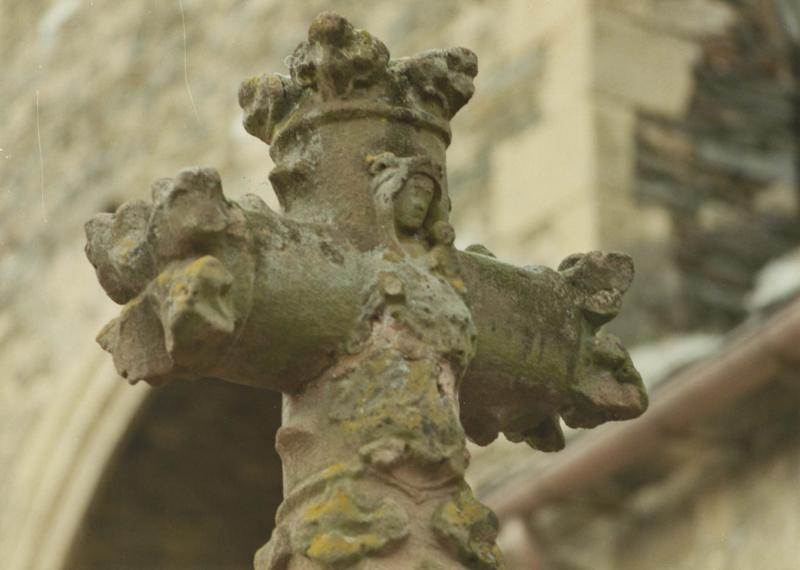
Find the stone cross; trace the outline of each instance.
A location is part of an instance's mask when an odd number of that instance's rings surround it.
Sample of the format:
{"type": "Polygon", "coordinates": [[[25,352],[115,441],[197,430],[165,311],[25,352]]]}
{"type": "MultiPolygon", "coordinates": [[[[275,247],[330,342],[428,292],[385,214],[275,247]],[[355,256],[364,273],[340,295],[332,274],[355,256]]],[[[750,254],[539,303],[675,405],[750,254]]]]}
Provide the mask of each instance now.
{"type": "Polygon", "coordinates": [[[577,428],[639,416],[648,404],[643,385],[620,341],[598,329],[617,314],[633,275],[632,260],[623,254],[594,252],[569,256],[556,271],[541,267],[516,267],[498,261],[484,246],[455,249],[445,168],[450,119],[472,97],[477,56],[463,48],[430,51],[394,61],[383,43],[338,15],[324,12],[313,21],[306,40],[289,57],[290,76],[271,74],[245,80],[238,95],[247,131],[267,143],[276,166],[269,176],[284,212],[279,215],[253,194],[234,202],[225,198],[216,170],[195,167],[153,184],[153,202],[133,201],[87,222],[87,253],[108,296],[125,307],[97,336],[123,378],[155,385],[204,376],[283,392],[283,421],[275,441],[284,465],[284,497],[271,539],[256,555],[255,568],[281,570],[333,568],[503,569],[502,557],[496,545],[497,522],[492,512],[476,500],[463,478],[468,461],[465,436],[484,446],[500,434],[549,452],[565,445],[558,418],[577,428]]]}

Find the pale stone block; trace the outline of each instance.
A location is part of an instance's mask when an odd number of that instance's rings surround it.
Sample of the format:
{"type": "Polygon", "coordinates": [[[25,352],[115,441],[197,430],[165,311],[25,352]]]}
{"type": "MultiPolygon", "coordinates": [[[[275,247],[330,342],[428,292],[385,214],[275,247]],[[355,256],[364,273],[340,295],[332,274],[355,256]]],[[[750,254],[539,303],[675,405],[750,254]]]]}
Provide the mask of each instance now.
{"type": "MultiPolygon", "coordinates": [[[[638,203],[634,195],[636,187],[636,140],[637,116],[634,108],[623,101],[599,94],[594,101],[594,118],[597,160],[597,185],[596,192],[598,207],[597,212],[599,245],[602,249],[627,251],[633,254],[636,263],[646,271],[658,271],[660,284],[668,288],[677,288],[677,276],[672,271],[672,266],[664,261],[663,255],[652,248],[652,244],[666,244],[672,240],[673,224],[668,210],[658,207],[649,207],[638,203]],[[651,244],[638,249],[636,245],[651,244]],[[675,283],[671,287],[668,282],[675,283]]],[[[634,286],[649,288],[643,277],[634,286]]]]}
{"type": "MultiPolygon", "coordinates": [[[[591,30],[590,15],[585,1],[569,0],[562,2],[522,2],[511,0],[500,10],[496,5],[471,6],[458,15],[447,31],[455,38],[471,37],[486,38],[473,48],[479,53],[481,69],[501,70],[530,56],[532,50],[542,50],[545,54],[543,77],[535,79],[538,91],[537,102],[543,114],[553,113],[564,107],[573,105],[577,98],[584,98],[591,87],[591,30]],[[487,21],[495,21],[498,16],[503,20],[487,26],[487,21]],[[486,48],[481,50],[481,44],[486,44],[486,48]]],[[[493,89],[490,73],[479,73],[475,81],[477,96],[473,103],[472,114],[482,105],[481,94],[493,89]]],[[[458,118],[453,127],[458,125],[458,118]]]]}
{"type": "Polygon", "coordinates": [[[545,70],[540,91],[540,103],[543,114],[556,113],[563,108],[574,104],[576,100],[587,98],[592,85],[591,36],[591,24],[588,12],[575,9],[574,17],[563,23],[553,35],[548,37],[544,45],[546,56],[545,70]]]}
{"type": "Polygon", "coordinates": [[[600,7],[614,10],[641,21],[649,27],[686,35],[706,36],[721,33],[735,21],[735,13],[731,5],[720,0],[599,0],[600,7]]]}
{"type": "Polygon", "coordinates": [[[483,244],[488,246],[490,243],[490,238],[487,226],[487,218],[485,208],[481,207],[483,203],[476,200],[472,200],[469,202],[455,201],[451,215],[451,219],[455,227],[457,228],[455,245],[460,249],[464,249],[470,245],[475,244],[483,244]]]}
{"type": "Polygon", "coordinates": [[[532,244],[532,250],[534,263],[541,262],[548,266],[555,267],[567,256],[576,252],[584,252],[598,249],[597,210],[595,202],[587,198],[578,205],[571,207],[561,215],[556,218],[549,235],[543,236],[532,244]]]}
{"type": "Polygon", "coordinates": [[[574,21],[588,18],[588,0],[560,0],[556,2],[549,0],[508,0],[501,16],[502,23],[498,22],[496,29],[500,33],[503,43],[503,51],[507,53],[513,53],[528,46],[530,38],[540,38],[560,34],[564,25],[571,26],[574,21]]]}
{"type": "Polygon", "coordinates": [[[617,103],[612,99],[600,95],[595,99],[594,110],[597,159],[598,191],[604,201],[608,199],[626,201],[630,201],[630,191],[634,181],[635,159],[635,141],[636,115],[631,107],[617,103]]]}
{"type": "Polygon", "coordinates": [[[599,92],[622,100],[642,109],[672,117],[680,117],[685,113],[693,88],[692,70],[701,53],[700,46],[690,41],[647,29],[611,12],[602,10],[597,12],[595,27],[596,52],[594,86],[599,92]]]}
{"type": "Polygon", "coordinates": [[[654,207],[643,207],[634,203],[632,199],[625,200],[610,200],[600,197],[598,201],[597,215],[599,230],[599,240],[601,248],[613,250],[617,249],[628,250],[644,242],[668,243],[671,238],[673,229],[670,214],[662,208],[654,207]]]}
{"type": "Polygon", "coordinates": [[[447,152],[447,167],[452,179],[453,174],[465,171],[470,171],[474,166],[476,158],[485,142],[484,138],[486,134],[467,131],[454,137],[450,147],[447,152]]]}
{"type": "Polygon", "coordinates": [[[496,56],[511,55],[530,48],[533,44],[544,39],[548,40],[561,35],[563,28],[572,26],[576,21],[588,20],[589,8],[588,0],[507,0],[498,2],[465,5],[455,16],[447,28],[446,39],[451,39],[451,43],[463,43],[464,38],[475,38],[486,37],[491,38],[491,52],[496,56]]]}
{"type": "Polygon", "coordinates": [[[591,199],[578,200],[568,208],[551,210],[536,223],[532,224],[528,232],[506,237],[497,242],[496,254],[504,261],[521,265],[544,265],[555,269],[564,258],[573,253],[585,252],[598,249],[596,205],[591,199]]]}
{"type": "Polygon", "coordinates": [[[512,236],[527,235],[532,227],[583,204],[589,199],[593,187],[594,153],[590,110],[588,104],[579,104],[555,116],[547,117],[539,125],[499,144],[492,153],[491,166],[490,224],[496,236],[505,240],[512,236]]]}
{"type": "MultiPolygon", "coordinates": [[[[443,39],[449,41],[449,44],[456,45],[463,44],[465,38],[480,38],[485,37],[487,33],[491,33],[491,19],[496,12],[497,7],[495,4],[483,3],[472,3],[463,5],[463,9],[453,14],[453,17],[447,25],[443,39]]],[[[480,64],[484,63],[481,59],[480,64]]],[[[398,2],[397,6],[401,6],[398,2]]]]}

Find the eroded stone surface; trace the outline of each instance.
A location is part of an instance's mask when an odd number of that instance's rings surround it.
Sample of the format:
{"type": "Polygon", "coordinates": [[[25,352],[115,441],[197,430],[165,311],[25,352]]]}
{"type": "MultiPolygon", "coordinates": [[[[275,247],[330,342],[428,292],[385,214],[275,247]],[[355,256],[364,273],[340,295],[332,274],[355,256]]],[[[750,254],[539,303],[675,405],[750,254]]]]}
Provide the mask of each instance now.
{"type": "Polygon", "coordinates": [[[153,204],[133,203],[87,223],[87,253],[109,295],[126,306],[98,337],[123,376],[156,384],[203,375],[283,391],[284,421],[276,442],[284,464],[285,499],[272,540],[256,555],[257,568],[350,567],[366,557],[381,557],[388,567],[502,568],[493,514],[475,499],[462,479],[467,461],[465,434],[485,445],[501,432],[540,449],[553,450],[564,446],[558,418],[581,427],[639,415],[646,406],[646,394],[625,350],[617,340],[599,334],[599,327],[617,314],[634,270],[628,256],[593,252],[569,257],[556,272],[542,267],[517,268],[498,261],[484,248],[462,253],[455,250],[445,165],[450,119],[471,98],[477,67],[475,55],[460,47],[392,61],[383,43],[334,14],[324,13],[313,22],[307,38],[289,59],[290,76],[268,75],[246,81],[239,92],[246,130],[268,143],[276,166],[271,178],[285,211],[278,215],[253,195],[236,202],[226,200],[218,174],[210,169],[190,169],[153,186],[153,204]]]}
{"type": "Polygon", "coordinates": [[[366,555],[379,553],[409,535],[408,514],[392,500],[368,497],[356,490],[354,481],[343,480],[329,487],[323,496],[305,508],[293,530],[292,541],[295,550],[303,553],[311,559],[326,565],[339,565],[357,561],[366,555]]]}
{"type": "Polygon", "coordinates": [[[460,559],[468,568],[476,570],[495,570],[505,568],[500,550],[495,543],[498,531],[498,522],[493,512],[478,501],[468,486],[464,485],[436,511],[433,521],[435,531],[446,544],[456,550],[460,559]]]}

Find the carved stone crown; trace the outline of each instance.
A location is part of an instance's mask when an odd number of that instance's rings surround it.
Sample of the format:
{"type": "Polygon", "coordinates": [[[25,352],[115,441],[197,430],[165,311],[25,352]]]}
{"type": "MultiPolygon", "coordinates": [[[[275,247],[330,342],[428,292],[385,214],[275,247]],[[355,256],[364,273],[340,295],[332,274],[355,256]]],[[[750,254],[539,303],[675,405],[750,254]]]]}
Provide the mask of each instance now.
{"type": "Polygon", "coordinates": [[[473,79],[477,73],[477,56],[466,48],[455,48],[427,51],[412,57],[390,60],[389,51],[382,42],[365,31],[356,29],[344,18],[334,13],[327,12],[319,15],[310,26],[307,41],[302,42],[288,59],[290,75],[266,74],[243,81],[239,93],[239,102],[244,112],[244,126],[248,132],[269,144],[295,128],[310,127],[325,122],[342,121],[369,116],[374,116],[411,123],[438,132],[448,144],[450,140],[449,121],[474,93],[473,79]]]}

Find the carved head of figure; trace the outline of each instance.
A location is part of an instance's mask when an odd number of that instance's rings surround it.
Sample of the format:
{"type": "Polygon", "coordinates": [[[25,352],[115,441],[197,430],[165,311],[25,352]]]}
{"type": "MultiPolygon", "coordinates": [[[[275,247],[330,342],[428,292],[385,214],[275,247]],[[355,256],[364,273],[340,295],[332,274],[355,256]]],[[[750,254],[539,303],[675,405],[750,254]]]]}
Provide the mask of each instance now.
{"type": "Polygon", "coordinates": [[[436,241],[433,235],[433,227],[440,222],[447,223],[449,208],[449,201],[442,189],[442,170],[424,157],[397,157],[391,153],[384,153],[376,157],[369,157],[370,171],[373,176],[373,191],[381,224],[391,237],[402,241],[410,238],[414,238],[425,244],[436,241]]]}
{"type": "Polygon", "coordinates": [[[422,228],[434,197],[436,188],[433,180],[424,174],[416,173],[408,179],[403,187],[393,198],[394,206],[394,212],[396,227],[399,233],[413,235],[422,228]]]}

